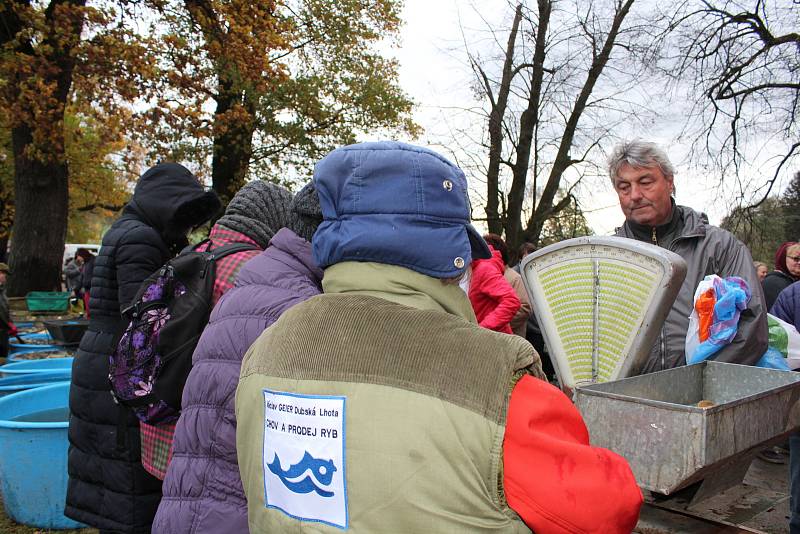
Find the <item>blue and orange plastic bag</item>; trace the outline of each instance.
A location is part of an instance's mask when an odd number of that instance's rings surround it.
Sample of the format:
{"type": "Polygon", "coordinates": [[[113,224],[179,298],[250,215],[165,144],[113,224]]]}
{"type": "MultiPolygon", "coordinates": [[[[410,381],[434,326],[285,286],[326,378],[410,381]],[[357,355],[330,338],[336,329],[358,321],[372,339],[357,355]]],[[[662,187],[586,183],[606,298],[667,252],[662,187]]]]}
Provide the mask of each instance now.
{"type": "Polygon", "coordinates": [[[699,363],[708,359],[733,340],[738,329],[738,322],[741,314],[751,297],[750,289],[745,281],[739,277],[722,278],[716,275],[709,275],[699,284],[695,294],[694,308],[690,320],[686,343],[686,358],[687,364],[699,363]]]}

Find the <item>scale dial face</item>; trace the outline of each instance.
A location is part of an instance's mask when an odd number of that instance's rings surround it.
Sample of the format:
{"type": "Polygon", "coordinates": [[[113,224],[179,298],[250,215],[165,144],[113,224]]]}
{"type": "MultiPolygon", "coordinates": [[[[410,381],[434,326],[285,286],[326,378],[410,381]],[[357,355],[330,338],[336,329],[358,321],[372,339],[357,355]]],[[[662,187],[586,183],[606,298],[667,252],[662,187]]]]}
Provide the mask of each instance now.
{"type": "Polygon", "coordinates": [[[562,384],[573,388],[585,384],[610,381],[628,375],[640,366],[650,349],[653,339],[672,303],[685,274],[685,264],[680,257],[664,249],[624,238],[591,237],[569,240],[537,251],[524,260],[522,267],[523,278],[544,336],[562,384]]]}

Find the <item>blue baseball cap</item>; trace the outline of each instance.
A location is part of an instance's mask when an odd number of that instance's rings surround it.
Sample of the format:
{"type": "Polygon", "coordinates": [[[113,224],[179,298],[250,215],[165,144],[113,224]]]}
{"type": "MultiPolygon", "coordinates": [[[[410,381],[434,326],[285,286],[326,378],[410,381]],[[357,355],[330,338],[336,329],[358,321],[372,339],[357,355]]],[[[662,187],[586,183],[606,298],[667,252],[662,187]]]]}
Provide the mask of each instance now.
{"type": "Polygon", "coordinates": [[[491,253],[485,241],[470,223],[470,209],[466,178],[459,168],[437,153],[425,148],[398,142],[383,141],[355,144],[336,149],[315,165],[314,182],[318,192],[323,219],[312,240],[314,259],[321,268],[345,261],[375,262],[402,266],[432,277],[447,278],[458,276],[469,266],[472,260],[491,258],[491,253]]]}

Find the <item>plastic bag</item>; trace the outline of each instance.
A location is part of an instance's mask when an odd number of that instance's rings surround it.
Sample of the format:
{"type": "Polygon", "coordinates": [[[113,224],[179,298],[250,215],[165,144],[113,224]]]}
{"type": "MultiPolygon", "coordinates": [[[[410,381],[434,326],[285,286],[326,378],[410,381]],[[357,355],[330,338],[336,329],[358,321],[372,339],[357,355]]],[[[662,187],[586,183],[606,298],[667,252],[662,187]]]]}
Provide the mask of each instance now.
{"type": "Polygon", "coordinates": [[[746,307],[751,295],[749,287],[741,277],[728,277],[723,279],[716,275],[708,275],[701,281],[695,292],[693,310],[690,318],[685,347],[685,351],[687,364],[699,363],[708,359],[733,340],[737,331],[740,314],[746,307]]]}
{"type": "MultiPolygon", "coordinates": [[[[714,293],[711,277],[707,277],[701,281],[696,289],[694,296],[694,304],[692,312],[689,317],[689,323],[685,345],[685,353],[688,364],[689,359],[689,355],[693,355],[696,351],[701,342],[706,341],[707,335],[701,341],[700,337],[703,330],[697,304],[700,299],[710,291],[714,293]]],[[[717,299],[714,295],[714,301],[717,299]]]]}
{"type": "Polygon", "coordinates": [[[762,357],[755,365],[758,367],[788,371],[791,371],[786,359],[780,351],[772,347],[769,347],[762,357]]]}
{"type": "Polygon", "coordinates": [[[800,334],[792,324],[786,322],[768,313],[769,343],[769,347],[780,353],[786,360],[787,365],[791,369],[796,369],[800,368],[800,334]]]}

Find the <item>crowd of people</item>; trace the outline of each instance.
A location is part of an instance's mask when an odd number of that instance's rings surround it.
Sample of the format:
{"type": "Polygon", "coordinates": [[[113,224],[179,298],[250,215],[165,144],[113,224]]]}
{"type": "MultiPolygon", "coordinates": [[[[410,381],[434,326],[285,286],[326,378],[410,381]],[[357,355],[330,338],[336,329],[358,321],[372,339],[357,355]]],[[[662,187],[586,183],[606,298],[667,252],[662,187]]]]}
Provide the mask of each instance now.
{"type": "MultiPolygon", "coordinates": [[[[67,516],[108,533],[318,532],[326,526],[363,532],[631,532],[644,499],[626,460],[613,452],[590,446],[587,428],[570,398],[553,384],[553,367],[520,273],[520,260],[536,250],[529,242],[512,252],[499,234],[480,235],[472,225],[465,173],[441,155],[426,148],[395,142],[378,142],[339,147],[316,164],[313,179],[297,193],[258,179],[239,190],[219,217],[220,199],[182,165],[162,162],[143,173],[119,219],[107,230],[97,257],[82,248],[64,269],[68,289],[85,301],[90,323],[74,361],[70,399],[67,516]],[[210,252],[235,242],[249,247],[220,259],[215,268],[211,316],[194,349],[177,420],[161,424],[144,422],[109,392],[109,359],[129,321],[129,310],[144,280],[189,246],[187,234],[217,217],[205,242],[191,249],[210,252]]],[[[798,327],[800,320],[800,243],[785,243],[776,253],[774,271],[767,273],[733,235],[708,223],[705,215],[674,202],[674,169],[660,146],[639,140],[618,145],[609,160],[609,176],[626,219],[616,234],[673,250],[687,261],[688,273],[642,372],[651,372],[686,365],[685,342],[696,286],[707,274],[742,277],[751,292],[733,340],[714,357],[719,361],[754,365],[767,349],[767,311],[798,327]]],[[[800,438],[792,437],[792,529],[800,528],[800,438]]]]}
{"type": "MultiPolygon", "coordinates": [[[[774,260],[774,269],[766,274],[762,280],[763,289],[770,314],[787,323],[800,332],[800,242],[785,242],[777,249],[774,260]]],[[[791,434],[788,442],[790,497],[790,530],[792,534],[800,533],[800,433],[791,434]]],[[[785,463],[787,448],[786,444],[762,452],[758,455],[763,459],[775,463],[785,463]]]]}

